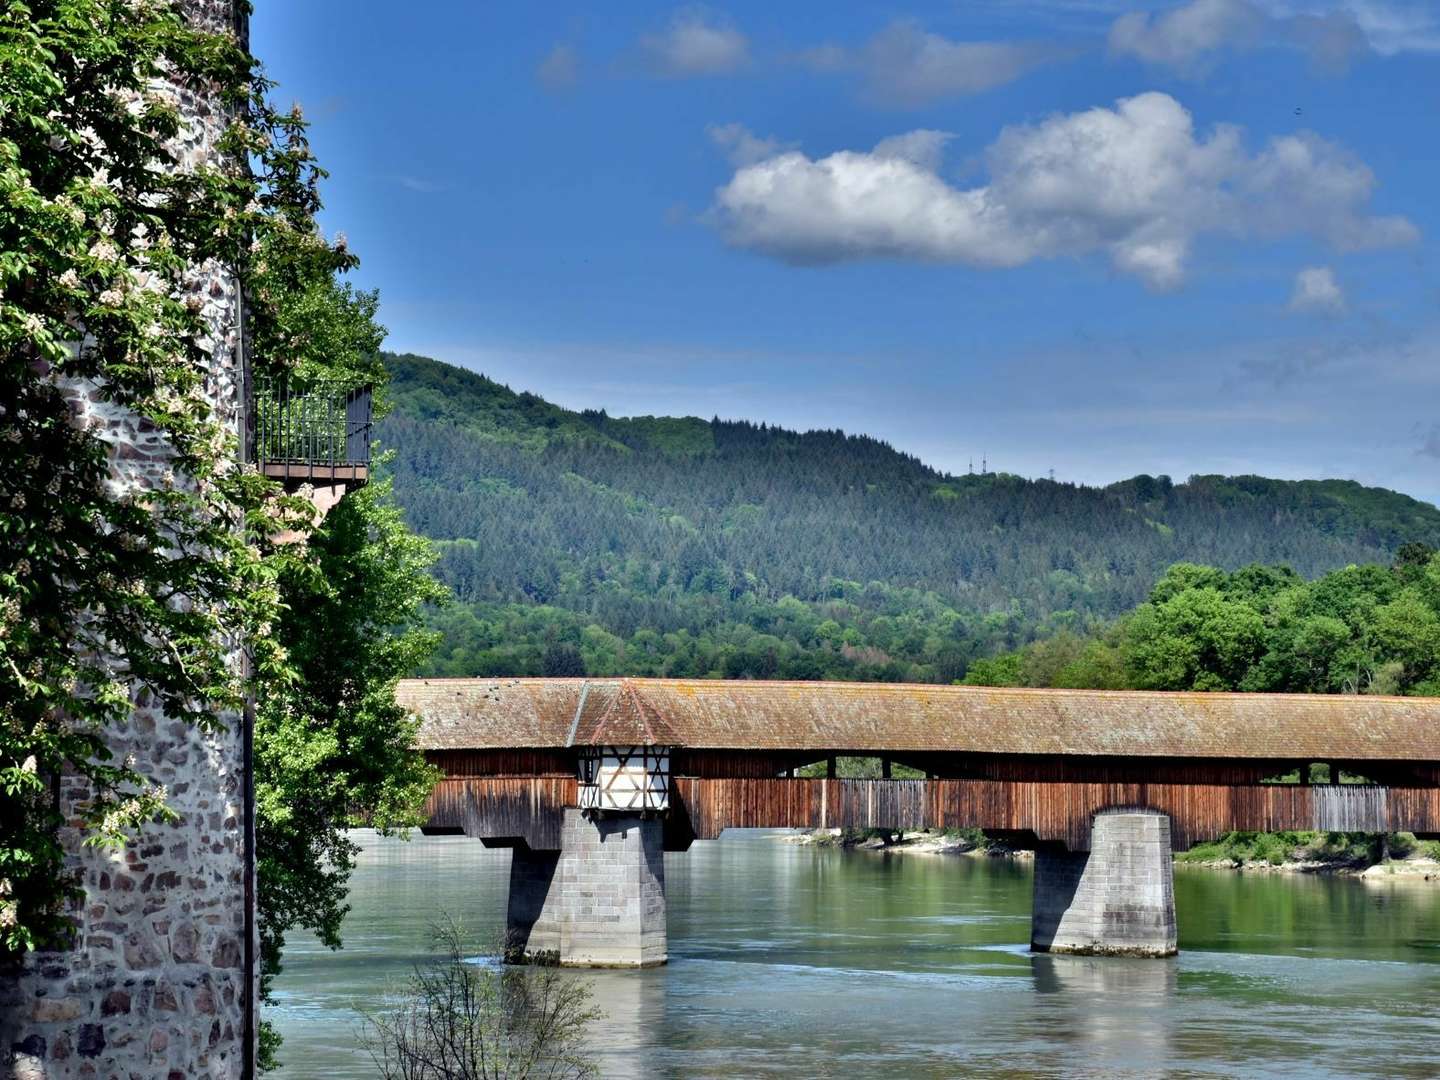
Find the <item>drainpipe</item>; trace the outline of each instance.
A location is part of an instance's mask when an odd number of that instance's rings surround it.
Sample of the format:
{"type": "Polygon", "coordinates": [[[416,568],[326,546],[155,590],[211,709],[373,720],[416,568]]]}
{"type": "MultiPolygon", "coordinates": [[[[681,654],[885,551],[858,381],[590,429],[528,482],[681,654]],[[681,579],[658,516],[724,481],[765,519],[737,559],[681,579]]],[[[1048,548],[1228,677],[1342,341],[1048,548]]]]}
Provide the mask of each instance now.
{"type": "MultiPolygon", "coordinates": [[[[257,908],[254,753],[255,702],[253,691],[247,691],[241,717],[242,759],[244,933],[242,952],[243,957],[242,1080],[253,1080],[257,1075],[258,1045],[257,908]]],[[[241,392],[240,411],[240,449],[242,467],[252,459],[254,418],[252,375],[246,338],[245,297],[237,276],[237,313],[241,392]]],[[[244,650],[244,670],[247,681],[254,673],[253,657],[247,645],[244,650]]]]}
{"type": "MultiPolygon", "coordinates": [[[[256,1059],[258,1047],[257,1002],[258,995],[256,943],[257,921],[257,891],[256,884],[254,750],[253,744],[255,711],[253,695],[248,695],[242,714],[244,832],[244,922],[243,967],[244,989],[242,1072],[243,1080],[252,1080],[256,1075],[256,1059]]],[[[250,665],[247,655],[247,670],[250,665]]]]}

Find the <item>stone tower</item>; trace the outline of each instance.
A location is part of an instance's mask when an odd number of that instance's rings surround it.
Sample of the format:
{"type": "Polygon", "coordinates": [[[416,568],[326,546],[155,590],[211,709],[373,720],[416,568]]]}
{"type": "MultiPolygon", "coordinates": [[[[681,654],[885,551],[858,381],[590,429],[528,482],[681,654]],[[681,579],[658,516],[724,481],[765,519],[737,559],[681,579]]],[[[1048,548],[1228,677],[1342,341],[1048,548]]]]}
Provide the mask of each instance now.
{"type": "MultiPolygon", "coordinates": [[[[247,716],[223,715],[224,730],[208,733],[169,718],[142,697],[126,725],[108,739],[120,759],[133,752],[140,769],[167,787],[177,823],[149,826],[121,853],[79,847],[77,834],[64,836],[86,892],[72,951],[32,954],[18,977],[0,980],[0,1073],[18,1078],[129,1077],[163,1080],[233,1080],[253,1075],[257,994],[247,716]]],[[[223,267],[200,267],[195,287],[209,326],[215,403],[240,434],[244,429],[246,363],[238,284],[223,267]]],[[[112,471],[120,481],[160,475],[168,466],[164,447],[136,415],[118,409],[82,386],[70,386],[78,413],[89,416],[111,445],[112,471]]],[[[216,102],[187,91],[180,96],[185,123],[180,156],[184,168],[211,158],[227,118],[216,102]]],[[[235,0],[183,0],[190,17],[205,28],[247,34],[247,24],[235,0]]],[[[87,796],[84,784],[69,776],[61,781],[61,809],[87,796]]]]}

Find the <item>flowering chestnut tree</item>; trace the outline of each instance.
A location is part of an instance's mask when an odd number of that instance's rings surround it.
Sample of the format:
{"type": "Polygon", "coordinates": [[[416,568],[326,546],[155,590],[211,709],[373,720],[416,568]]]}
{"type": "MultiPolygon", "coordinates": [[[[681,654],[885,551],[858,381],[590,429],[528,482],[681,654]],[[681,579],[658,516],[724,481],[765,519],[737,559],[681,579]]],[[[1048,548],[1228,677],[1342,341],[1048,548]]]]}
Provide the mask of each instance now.
{"type": "Polygon", "coordinates": [[[255,367],[296,380],[382,381],[374,298],[336,281],[357,262],[342,240],[327,241],[315,225],[322,171],[311,156],[301,113],[273,108],[269,83],[238,37],[190,25],[175,0],[11,0],[0,13],[0,961],[66,943],[79,884],[68,873],[61,830],[77,829],[87,845],[122,845],[144,823],[167,817],[166,794],[134,760],[117,758],[106,741],[141,702],[206,729],[232,721],[249,697],[258,704],[256,764],[261,807],[262,923],[273,971],[283,930],[298,923],[335,930],[343,910],[344,827],[363,819],[383,827],[411,820],[430,776],[409,744],[412,728],[393,703],[393,683],[429,640],[417,629],[419,605],[439,595],[427,576],[429,550],[406,530],[378,485],[333,522],[317,523],[312,508],[241,463],[228,373],[217,360],[215,281],[239,283],[255,367]],[[314,683],[321,666],[287,647],[302,639],[312,651],[363,627],[373,636],[367,650],[349,652],[347,690],[367,707],[342,715],[314,683]],[[227,119],[217,145],[197,154],[180,107],[186,94],[204,98],[227,119]],[[82,777],[90,796],[63,821],[55,791],[62,775],[82,777]],[[336,779],[298,816],[300,763],[336,779]],[[129,416],[148,442],[144,469],[115,433],[114,416],[129,416]],[[344,591],[325,566],[348,559],[344,591]],[[363,615],[367,588],[388,599],[363,615]],[[365,761],[332,769],[342,753],[365,761]]]}

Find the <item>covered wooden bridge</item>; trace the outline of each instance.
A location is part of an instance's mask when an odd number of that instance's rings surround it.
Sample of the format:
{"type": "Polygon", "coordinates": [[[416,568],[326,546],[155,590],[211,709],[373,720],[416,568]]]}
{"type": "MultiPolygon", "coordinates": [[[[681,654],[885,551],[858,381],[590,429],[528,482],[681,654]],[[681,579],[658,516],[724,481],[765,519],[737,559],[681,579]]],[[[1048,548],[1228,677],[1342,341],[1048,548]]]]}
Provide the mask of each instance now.
{"type": "Polygon", "coordinates": [[[668,755],[667,849],[683,850],[692,838],[712,839],[727,827],[979,827],[1087,849],[1092,814],[1116,806],[1154,808],[1169,815],[1177,848],[1233,830],[1387,830],[1440,835],[1440,698],[1049,690],[884,684],[624,679],[433,679],[402,682],[398,700],[421,717],[420,745],[445,776],[430,799],[430,825],[492,840],[523,839],[536,848],[558,847],[562,808],[580,806],[581,758],[604,746],[648,747],[668,755]],[[925,773],[925,780],[794,779],[796,767],[849,755],[878,757],[925,773]],[[1326,763],[1369,784],[1279,784],[1268,781],[1311,763],[1326,763]]]}
{"type": "MultiPolygon", "coordinates": [[[[733,827],[979,827],[1056,857],[1102,849],[1097,830],[1117,827],[1121,810],[1139,821],[1163,821],[1167,889],[1169,851],[1234,830],[1406,831],[1440,837],[1440,698],[1051,690],[853,683],[548,678],[408,680],[399,685],[398,701],[421,718],[419,744],[444,776],[430,798],[428,831],[462,832],[493,845],[556,855],[582,841],[580,822],[645,821],[646,844],[674,852],[733,827]],[[879,779],[835,779],[834,761],[841,756],[880,757],[886,766],[879,779]],[[1330,764],[1330,777],[1364,781],[1309,785],[1311,763],[1330,764]],[[797,777],[796,769],[821,761],[824,778],[797,777]],[[890,778],[892,764],[923,779],[890,778]],[[1301,782],[1275,782],[1293,772],[1301,782]]],[[[1068,864],[1079,889],[1086,855],[1068,864]]],[[[1037,872],[1037,921],[1042,875],[1037,872]]]]}

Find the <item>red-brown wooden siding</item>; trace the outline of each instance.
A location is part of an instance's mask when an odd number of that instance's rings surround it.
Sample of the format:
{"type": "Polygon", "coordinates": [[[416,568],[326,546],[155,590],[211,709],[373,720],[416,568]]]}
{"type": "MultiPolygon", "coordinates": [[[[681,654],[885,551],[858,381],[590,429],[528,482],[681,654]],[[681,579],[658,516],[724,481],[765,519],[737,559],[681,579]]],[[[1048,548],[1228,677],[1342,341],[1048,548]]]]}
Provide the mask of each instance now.
{"type": "MultiPolygon", "coordinates": [[[[842,780],[751,778],[718,779],[675,778],[672,788],[672,815],[685,817],[696,839],[714,839],[726,828],[785,827],[981,828],[998,832],[1033,833],[1038,840],[1062,842],[1072,850],[1088,850],[1092,815],[1102,809],[1140,806],[1169,814],[1177,851],[1232,830],[1272,831],[1326,829],[1414,832],[1423,835],[1440,834],[1440,789],[1366,787],[1358,785],[1248,785],[1151,783],[1088,783],[978,780],[842,780]]],[[[575,779],[464,778],[441,781],[427,804],[430,828],[459,828],[469,835],[489,839],[523,838],[535,849],[552,849],[559,846],[561,809],[579,803],[575,779]]]]}

